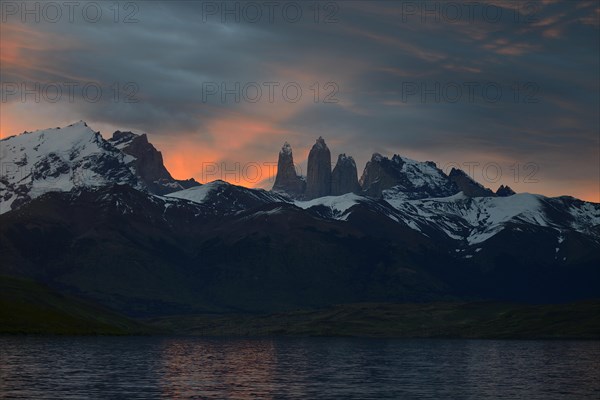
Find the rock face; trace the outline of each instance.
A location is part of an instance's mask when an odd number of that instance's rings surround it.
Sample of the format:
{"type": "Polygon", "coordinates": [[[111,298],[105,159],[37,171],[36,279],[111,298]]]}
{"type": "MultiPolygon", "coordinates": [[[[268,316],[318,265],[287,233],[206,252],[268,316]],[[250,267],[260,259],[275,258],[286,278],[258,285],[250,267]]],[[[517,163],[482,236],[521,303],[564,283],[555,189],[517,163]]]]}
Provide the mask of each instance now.
{"type": "Polygon", "coordinates": [[[481,197],[496,196],[493,191],[483,186],[475,181],[470,177],[466,173],[460,169],[452,168],[449,174],[450,180],[454,182],[457,186],[459,190],[463,192],[466,196],[471,197],[481,197]]]}
{"type": "Polygon", "coordinates": [[[162,155],[153,145],[149,143],[146,134],[139,135],[129,132],[115,131],[110,141],[114,145],[119,148],[120,147],[123,152],[136,158],[135,164],[137,171],[140,176],[146,183],[150,183],[161,180],[173,180],[173,178],[164,166],[162,155]]]}
{"type": "Polygon", "coordinates": [[[307,169],[307,182],[305,196],[306,199],[312,199],[330,195],[331,191],[331,154],[323,138],[319,137],[309,153],[307,169]]]}
{"type": "Polygon", "coordinates": [[[391,163],[389,159],[378,153],[374,153],[370,161],[368,161],[366,165],[360,180],[360,185],[365,193],[365,194],[376,197],[380,196],[383,190],[393,187],[398,182],[400,173],[401,165],[395,165],[391,163]]]}
{"type": "Polygon", "coordinates": [[[501,185],[496,192],[496,195],[499,197],[507,197],[516,194],[512,189],[508,186],[501,185]]]}
{"type": "Polygon", "coordinates": [[[150,192],[157,194],[165,194],[184,189],[190,187],[199,185],[199,183],[192,179],[181,181],[175,180],[164,166],[161,152],[157,150],[148,140],[146,134],[140,135],[130,132],[115,131],[113,136],[109,141],[112,145],[134,158],[133,163],[136,173],[142,181],[147,187],[150,192]]]}
{"type": "Polygon", "coordinates": [[[446,197],[459,192],[457,185],[431,161],[421,162],[395,155],[390,159],[379,154],[375,153],[365,167],[360,183],[364,194],[374,197],[380,197],[384,190],[392,190],[396,193],[401,193],[407,198],[416,199],[430,197],[446,197]]]}
{"type": "Polygon", "coordinates": [[[277,173],[273,189],[273,191],[280,192],[284,192],[295,198],[300,198],[304,194],[306,187],[306,183],[302,177],[297,175],[293,159],[292,147],[286,141],[279,153],[277,173]]]}
{"type": "Polygon", "coordinates": [[[360,190],[360,186],[358,180],[356,164],[353,158],[344,154],[340,154],[331,176],[331,195],[337,196],[338,195],[342,195],[348,193],[358,193],[360,190]]]}

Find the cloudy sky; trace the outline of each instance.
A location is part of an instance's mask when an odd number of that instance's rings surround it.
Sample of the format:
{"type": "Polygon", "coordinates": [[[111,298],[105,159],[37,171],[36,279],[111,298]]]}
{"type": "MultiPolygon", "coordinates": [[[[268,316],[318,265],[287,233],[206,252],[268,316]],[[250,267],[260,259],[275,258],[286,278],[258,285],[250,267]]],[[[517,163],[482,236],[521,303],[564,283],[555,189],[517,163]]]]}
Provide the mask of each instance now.
{"type": "Polygon", "coordinates": [[[307,153],[317,137],[324,136],[335,159],[340,152],[355,156],[360,173],[373,152],[434,161],[444,170],[459,165],[481,183],[494,189],[505,183],[517,190],[550,195],[571,195],[600,203],[599,30],[600,8],[597,1],[467,1],[463,2],[379,1],[298,2],[276,1],[264,2],[150,1],[114,2],[76,2],[69,6],[62,2],[2,2],[0,33],[2,98],[0,117],[0,136],[5,137],[19,132],[66,125],[81,119],[108,138],[116,128],[148,133],[151,141],[162,151],[167,168],[178,178],[194,177],[201,181],[223,178],[234,183],[269,188],[278,151],[285,140],[291,143],[299,170],[305,171],[307,153]],[[260,178],[243,166],[263,165],[260,178]]]}

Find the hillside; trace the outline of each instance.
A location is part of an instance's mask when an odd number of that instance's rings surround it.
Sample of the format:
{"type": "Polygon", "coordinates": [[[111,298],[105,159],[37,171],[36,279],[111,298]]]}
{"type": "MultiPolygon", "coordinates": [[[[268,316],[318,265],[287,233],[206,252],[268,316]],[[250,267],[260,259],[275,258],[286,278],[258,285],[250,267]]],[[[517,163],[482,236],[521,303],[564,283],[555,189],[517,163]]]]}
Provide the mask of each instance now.
{"type": "Polygon", "coordinates": [[[92,303],[70,296],[63,295],[42,285],[29,280],[0,276],[0,334],[44,334],[111,335],[140,334],[149,333],[154,331],[141,323],[115,313],[92,303]]]}

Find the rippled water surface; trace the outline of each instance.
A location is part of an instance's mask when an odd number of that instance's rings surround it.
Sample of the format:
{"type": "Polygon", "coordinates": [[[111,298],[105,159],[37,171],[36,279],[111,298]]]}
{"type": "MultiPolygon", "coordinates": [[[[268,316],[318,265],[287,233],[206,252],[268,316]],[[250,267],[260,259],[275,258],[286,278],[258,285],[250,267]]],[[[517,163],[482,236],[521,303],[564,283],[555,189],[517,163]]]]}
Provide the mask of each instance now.
{"type": "Polygon", "coordinates": [[[398,340],[321,338],[225,339],[137,337],[0,337],[0,398],[39,399],[276,399],[478,399],[600,399],[600,342],[540,341],[398,340]]]}

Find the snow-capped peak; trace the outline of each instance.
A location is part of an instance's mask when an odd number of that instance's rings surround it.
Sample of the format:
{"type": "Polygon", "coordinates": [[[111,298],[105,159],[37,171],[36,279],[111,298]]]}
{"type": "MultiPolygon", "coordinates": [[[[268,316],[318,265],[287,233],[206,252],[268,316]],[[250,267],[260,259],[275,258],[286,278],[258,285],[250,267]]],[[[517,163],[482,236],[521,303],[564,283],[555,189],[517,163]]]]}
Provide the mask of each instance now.
{"type": "Polygon", "coordinates": [[[288,155],[292,154],[292,148],[290,144],[286,141],[284,143],[280,152],[280,154],[284,154],[288,155]]]}
{"type": "Polygon", "coordinates": [[[318,138],[313,146],[314,149],[327,149],[327,146],[324,139],[323,140],[322,136],[318,136],[320,137],[318,138]]]}
{"type": "Polygon", "coordinates": [[[349,164],[353,166],[354,167],[356,167],[356,164],[354,159],[352,156],[348,156],[344,153],[340,153],[338,157],[338,163],[349,164]]]}
{"type": "Polygon", "coordinates": [[[378,162],[382,161],[385,158],[381,154],[376,152],[372,154],[371,161],[378,162]]]}
{"type": "Polygon", "coordinates": [[[203,185],[167,194],[166,197],[172,199],[176,198],[190,201],[201,205],[219,215],[232,215],[255,207],[273,203],[281,203],[290,202],[287,198],[272,192],[268,192],[261,189],[251,189],[231,184],[221,180],[217,180],[203,185]]]}
{"type": "Polygon", "coordinates": [[[379,197],[383,191],[388,190],[399,193],[404,193],[411,198],[442,197],[453,195],[459,191],[454,183],[432,161],[421,162],[400,156],[396,154],[390,159],[378,153],[374,153],[370,161],[365,168],[361,180],[363,191],[372,196],[379,197]]]}
{"type": "Polygon", "coordinates": [[[87,123],[85,121],[81,120],[79,120],[79,121],[72,124],[68,125],[68,127],[88,127],[87,123]]]}
{"type": "Polygon", "coordinates": [[[0,213],[3,213],[29,200],[51,191],[69,191],[78,186],[100,186],[109,183],[128,183],[134,186],[138,183],[136,177],[123,161],[124,155],[103,139],[99,132],[93,131],[83,120],[62,128],[54,128],[25,133],[1,140],[0,160],[3,167],[0,176],[0,213]]]}

